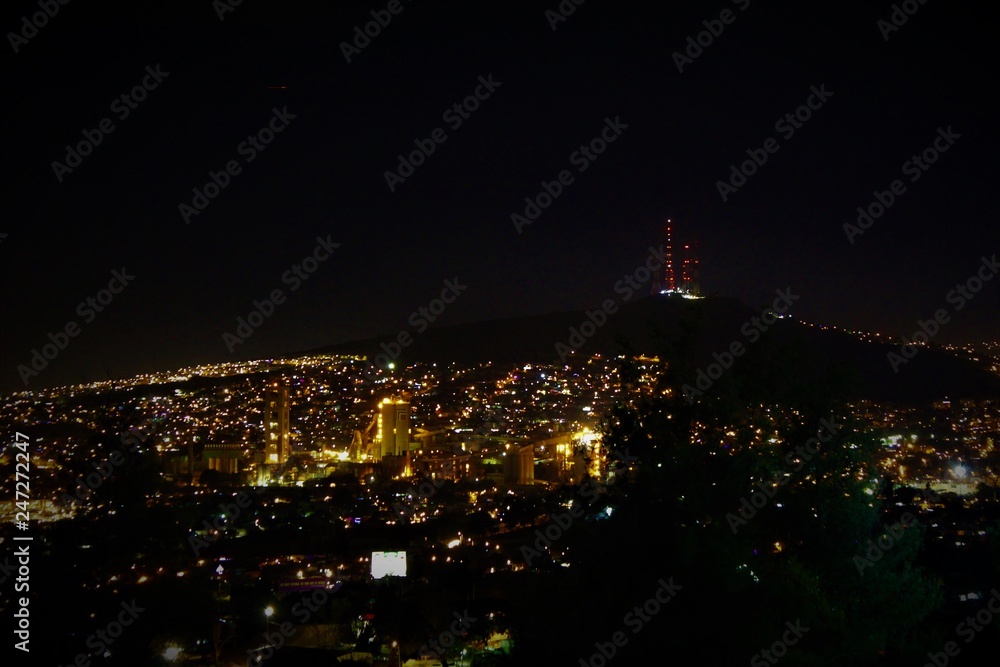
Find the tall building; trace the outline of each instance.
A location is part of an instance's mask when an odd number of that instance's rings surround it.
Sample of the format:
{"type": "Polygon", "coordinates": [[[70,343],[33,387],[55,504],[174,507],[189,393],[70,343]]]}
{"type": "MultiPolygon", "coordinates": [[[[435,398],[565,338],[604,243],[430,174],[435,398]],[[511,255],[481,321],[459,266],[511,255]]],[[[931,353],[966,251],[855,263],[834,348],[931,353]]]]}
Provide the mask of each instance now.
{"type": "Polygon", "coordinates": [[[269,465],[283,465],[291,455],[290,430],[290,411],[289,388],[284,382],[275,381],[267,390],[265,396],[264,424],[265,436],[265,463],[269,465]]]}
{"type": "Polygon", "coordinates": [[[410,405],[408,399],[393,397],[384,399],[379,407],[379,414],[376,437],[377,449],[380,458],[387,456],[399,456],[408,454],[410,437],[409,421],[410,411],[410,405]]]}

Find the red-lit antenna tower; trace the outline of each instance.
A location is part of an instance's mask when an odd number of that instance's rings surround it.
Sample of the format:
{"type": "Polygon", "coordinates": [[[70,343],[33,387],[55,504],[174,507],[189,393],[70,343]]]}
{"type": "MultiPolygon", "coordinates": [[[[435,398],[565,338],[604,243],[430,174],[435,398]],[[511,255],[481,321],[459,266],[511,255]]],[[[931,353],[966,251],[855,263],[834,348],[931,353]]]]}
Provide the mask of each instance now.
{"type": "Polygon", "coordinates": [[[676,254],[673,245],[672,220],[668,218],[666,227],[667,235],[665,262],[664,279],[662,288],[655,288],[660,294],[678,294],[691,298],[700,297],[700,283],[698,249],[697,241],[693,241],[689,244],[681,244],[678,248],[676,254]]]}
{"type": "Polygon", "coordinates": [[[667,219],[667,226],[666,260],[665,275],[665,289],[673,293],[676,289],[676,284],[672,254],[672,229],[671,220],[667,219]]]}
{"type": "Polygon", "coordinates": [[[683,249],[683,253],[681,261],[681,290],[690,294],[698,294],[698,245],[696,241],[693,241],[689,244],[685,243],[683,249]]]}
{"type": "Polygon", "coordinates": [[[681,290],[689,294],[698,294],[699,290],[699,262],[697,248],[697,242],[695,240],[690,244],[683,245],[682,274],[681,290]]]}

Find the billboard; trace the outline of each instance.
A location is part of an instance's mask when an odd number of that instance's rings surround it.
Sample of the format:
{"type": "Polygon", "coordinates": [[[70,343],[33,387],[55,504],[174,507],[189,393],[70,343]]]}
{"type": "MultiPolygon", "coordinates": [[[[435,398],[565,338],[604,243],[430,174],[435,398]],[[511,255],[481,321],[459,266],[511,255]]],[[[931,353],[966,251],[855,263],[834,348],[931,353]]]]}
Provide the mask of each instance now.
{"type": "Polygon", "coordinates": [[[286,594],[301,591],[326,590],[334,587],[333,582],[324,577],[309,577],[301,579],[287,579],[279,580],[278,585],[278,594],[286,594]]]}
{"type": "Polygon", "coordinates": [[[406,577],[406,551],[401,551],[389,552],[377,551],[372,553],[371,564],[371,573],[373,578],[378,579],[387,576],[395,576],[406,577]]]}

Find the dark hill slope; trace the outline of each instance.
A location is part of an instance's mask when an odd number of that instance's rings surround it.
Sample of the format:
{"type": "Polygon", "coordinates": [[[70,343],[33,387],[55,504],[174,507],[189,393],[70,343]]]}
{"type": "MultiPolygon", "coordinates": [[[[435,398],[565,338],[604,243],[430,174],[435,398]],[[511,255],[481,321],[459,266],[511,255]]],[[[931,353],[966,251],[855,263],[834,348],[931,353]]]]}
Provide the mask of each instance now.
{"type": "MultiPolygon", "coordinates": [[[[846,333],[812,327],[790,318],[778,320],[759,341],[752,342],[742,327],[760,313],[733,299],[715,298],[696,300],[651,297],[625,304],[590,337],[585,339],[577,354],[615,354],[626,351],[663,356],[669,341],[681,336],[691,344],[683,348],[694,369],[705,368],[712,360],[712,354],[725,352],[735,340],[748,347],[747,357],[763,348],[788,351],[794,362],[786,371],[821,378],[826,369],[835,368],[854,377],[852,395],[856,398],[910,402],[934,400],[942,397],[963,398],[1000,397],[1000,379],[971,363],[937,349],[923,349],[895,373],[886,356],[893,346],[866,342],[846,333]]],[[[399,364],[413,361],[523,363],[559,363],[556,342],[571,346],[571,327],[579,328],[587,319],[585,311],[571,311],[433,328],[418,335],[410,328],[414,340],[395,359],[399,364]]],[[[310,352],[375,355],[383,352],[380,343],[390,344],[397,336],[389,335],[339,344],[310,352]]]]}

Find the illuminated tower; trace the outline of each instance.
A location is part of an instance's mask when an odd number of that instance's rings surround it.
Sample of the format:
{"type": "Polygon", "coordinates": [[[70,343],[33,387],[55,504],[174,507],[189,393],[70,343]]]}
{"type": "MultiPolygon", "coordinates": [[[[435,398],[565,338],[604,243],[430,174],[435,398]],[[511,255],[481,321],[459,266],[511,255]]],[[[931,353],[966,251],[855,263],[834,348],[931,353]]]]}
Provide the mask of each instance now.
{"type": "Polygon", "coordinates": [[[399,456],[408,454],[410,437],[409,422],[410,405],[406,399],[394,397],[390,398],[385,398],[380,405],[376,441],[379,458],[387,456],[399,456]]]}
{"type": "Polygon", "coordinates": [[[676,289],[676,282],[675,278],[672,254],[672,233],[671,220],[668,219],[667,231],[666,258],[665,277],[663,289],[669,292],[674,292],[676,289]]]}
{"type": "Polygon", "coordinates": [[[264,420],[266,441],[265,446],[265,463],[271,465],[283,465],[291,455],[290,434],[290,411],[289,388],[283,382],[274,381],[265,393],[265,410],[264,420]]]}
{"type": "Polygon", "coordinates": [[[697,243],[689,244],[684,244],[683,249],[682,270],[681,291],[691,295],[695,295],[699,293],[699,262],[697,252],[697,243]]]}
{"type": "Polygon", "coordinates": [[[679,295],[685,298],[700,298],[700,292],[699,261],[697,253],[697,242],[681,245],[675,254],[673,246],[672,221],[667,219],[667,239],[666,243],[664,277],[662,285],[654,287],[654,294],[679,295]]]}

